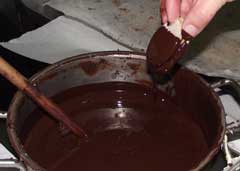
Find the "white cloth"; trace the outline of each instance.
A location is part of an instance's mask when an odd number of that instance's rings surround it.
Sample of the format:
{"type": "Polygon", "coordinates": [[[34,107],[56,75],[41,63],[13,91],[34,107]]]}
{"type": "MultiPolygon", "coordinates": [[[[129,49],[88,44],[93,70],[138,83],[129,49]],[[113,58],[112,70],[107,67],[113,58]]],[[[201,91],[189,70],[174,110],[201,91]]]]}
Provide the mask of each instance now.
{"type": "Polygon", "coordinates": [[[0,159],[16,159],[14,155],[12,154],[0,143],[0,159]]]}
{"type": "Polygon", "coordinates": [[[114,50],[130,50],[110,39],[103,34],[79,22],[64,16],[61,16],[47,24],[33,31],[27,33],[16,39],[14,39],[8,42],[4,42],[0,43],[4,47],[24,56],[40,61],[48,63],[53,63],[66,58],[84,53],[99,51],[114,50]]]}

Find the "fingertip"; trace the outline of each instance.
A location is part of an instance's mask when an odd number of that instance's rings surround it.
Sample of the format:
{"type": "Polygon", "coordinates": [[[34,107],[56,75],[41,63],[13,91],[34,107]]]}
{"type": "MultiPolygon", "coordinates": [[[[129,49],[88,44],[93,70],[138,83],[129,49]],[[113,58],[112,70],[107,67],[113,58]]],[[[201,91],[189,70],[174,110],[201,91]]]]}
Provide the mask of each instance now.
{"type": "Polygon", "coordinates": [[[218,10],[224,5],[224,0],[216,2],[215,0],[203,0],[201,1],[197,1],[191,9],[185,18],[183,25],[183,30],[184,30],[189,34],[194,37],[196,37],[208,24],[213,18],[218,10]]]}
{"type": "Polygon", "coordinates": [[[162,14],[161,17],[161,23],[164,24],[168,23],[168,19],[166,14],[162,14]]]}
{"type": "Polygon", "coordinates": [[[176,18],[177,20],[180,16],[180,0],[168,0],[166,3],[167,17],[169,22],[172,23],[176,21],[176,18]]]}
{"type": "Polygon", "coordinates": [[[193,37],[196,37],[200,32],[200,30],[195,26],[191,24],[186,24],[188,25],[183,25],[183,30],[193,37]]]}

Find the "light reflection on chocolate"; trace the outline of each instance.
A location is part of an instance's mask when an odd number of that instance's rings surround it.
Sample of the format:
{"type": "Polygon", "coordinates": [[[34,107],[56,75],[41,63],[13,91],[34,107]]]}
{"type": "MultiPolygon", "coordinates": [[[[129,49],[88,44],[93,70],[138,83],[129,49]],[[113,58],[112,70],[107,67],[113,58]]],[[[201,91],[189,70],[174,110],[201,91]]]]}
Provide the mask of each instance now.
{"type": "Polygon", "coordinates": [[[110,83],[95,84],[77,87],[61,92],[53,98],[72,117],[82,125],[89,135],[90,141],[81,143],[75,135],[70,135],[62,137],[55,122],[48,118],[42,109],[36,109],[30,116],[38,118],[33,123],[33,120],[26,121],[23,136],[24,146],[29,155],[42,166],[48,170],[61,171],[65,170],[100,171],[157,171],[161,170],[172,171],[186,171],[197,165],[200,161],[207,153],[209,149],[201,128],[192,118],[192,114],[182,110],[179,106],[174,103],[174,99],[163,92],[155,89],[151,87],[138,84],[117,82],[108,82],[110,83]]]}

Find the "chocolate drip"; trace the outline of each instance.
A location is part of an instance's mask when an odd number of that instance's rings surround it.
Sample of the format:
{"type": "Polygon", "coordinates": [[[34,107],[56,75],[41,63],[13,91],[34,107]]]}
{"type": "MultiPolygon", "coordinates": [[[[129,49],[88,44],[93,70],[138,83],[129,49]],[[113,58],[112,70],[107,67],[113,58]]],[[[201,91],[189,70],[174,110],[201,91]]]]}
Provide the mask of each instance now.
{"type": "Polygon", "coordinates": [[[168,31],[166,27],[160,27],[157,31],[153,36],[149,44],[147,51],[147,59],[149,66],[150,70],[161,75],[164,75],[170,71],[177,62],[185,53],[188,47],[189,43],[192,38],[189,34],[184,31],[182,31],[182,39],[176,38],[173,34],[168,31]]]}

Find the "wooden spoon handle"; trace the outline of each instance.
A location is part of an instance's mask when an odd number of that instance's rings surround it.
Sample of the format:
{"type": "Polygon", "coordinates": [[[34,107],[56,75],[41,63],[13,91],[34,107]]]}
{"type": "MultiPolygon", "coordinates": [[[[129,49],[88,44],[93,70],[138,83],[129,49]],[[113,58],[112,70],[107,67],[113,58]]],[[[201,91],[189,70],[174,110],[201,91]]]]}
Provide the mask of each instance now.
{"type": "Polygon", "coordinates": [[[86,133],[72,120],[66,115],[62,109],[57,106],[54,102],[45,96],[38,90],[33,86],[30,83],[27,79],[14,68],[10,65],[0,56],[0,74],[14,84],[19,89],[30,97],[53,117],[59,121],[64,123],[73,133],[80,137],[87,137],[86,133]]]}

